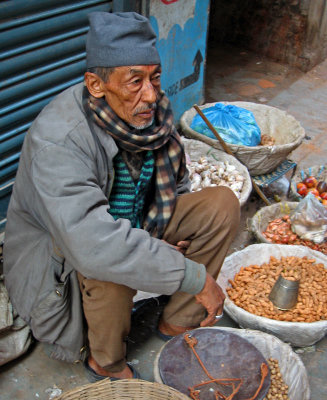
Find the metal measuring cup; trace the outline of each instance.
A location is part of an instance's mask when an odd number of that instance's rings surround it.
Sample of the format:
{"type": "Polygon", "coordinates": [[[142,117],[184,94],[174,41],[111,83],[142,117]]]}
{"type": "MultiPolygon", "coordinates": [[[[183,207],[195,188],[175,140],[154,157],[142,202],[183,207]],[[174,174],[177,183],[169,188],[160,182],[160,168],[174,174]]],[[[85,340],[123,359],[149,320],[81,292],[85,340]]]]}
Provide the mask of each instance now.
{"type": "Polygon", "coordinates": [[[299,286],[300,280],[294,280],[296,281],[286,279],[280,275],[274,285],[269,295],[269,299],[278,309],[283,310],[288,310],[292,308],[296,305],[298,296],[299,286]]]}

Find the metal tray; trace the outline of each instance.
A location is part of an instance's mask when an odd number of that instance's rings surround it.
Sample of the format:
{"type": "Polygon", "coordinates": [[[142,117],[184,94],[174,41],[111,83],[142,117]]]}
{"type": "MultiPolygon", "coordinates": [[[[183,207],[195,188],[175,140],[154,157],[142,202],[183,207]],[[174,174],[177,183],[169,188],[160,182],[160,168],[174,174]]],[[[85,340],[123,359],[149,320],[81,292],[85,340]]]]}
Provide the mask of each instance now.
{"type": "MultiPolygon", "coordinates": [[[[243,383],[239,391],[233,398],[233,400],[244,400],[252,397],[255,393],[260,384],[261,378],[261,364],[264,363],[268,366],[267,362],[259,350],[244,338],[229,332],[217,329],[205,328],[201,328],[187,332],[192,336],[196,338],[198,342],[195,348],[205,367],[215,379],[236,378],[243,378],[243,383]]],[[[178,335],[165,344],[160,354],[158,365],[159,372],[163,383],[174,388],[189,396],[189,387],[209,380],[192,351],[184,340],[184,335],[178,335]]],[[[218,389],[226,396],[231,393],[231,388],[222,386],[215,383],[211,383],[200,387],[200,400],[206,400],[215,399],[214,391],[218,389]]],[[[265,379],[262,387],[255,400],[262,400],[268,392],[270,384],[270,372],[265,379]]]]}

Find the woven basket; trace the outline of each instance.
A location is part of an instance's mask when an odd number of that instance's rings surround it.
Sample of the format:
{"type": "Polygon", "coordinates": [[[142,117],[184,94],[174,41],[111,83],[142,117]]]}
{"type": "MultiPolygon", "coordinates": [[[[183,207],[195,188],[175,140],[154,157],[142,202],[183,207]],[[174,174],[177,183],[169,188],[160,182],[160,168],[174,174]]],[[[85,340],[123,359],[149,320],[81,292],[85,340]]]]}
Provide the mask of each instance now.
{"type": "MultiPolygon", "coordinates": [[[[251,111],[254,115],[255,119],[261,130],[261,134],[267,134],[274,138],[276,143],[274,146],[253,146],[253,147],[229,144],[228,145],[230,149],[247,168],[252,176],[264,174],[271,172],[286,159],[288,155],[302,143],[305,135],[305,131],[297,120],[289,114],[277,108],[265,105],[247,102],[221,102],[223,103],[237,106],[251,111]]],[[[180,120],[180,124],[184,135],[187,137],[205,142],[215,148],[222,150],[221,146],[218,140],[212,139],[190,128],[193,119],[197,112],[193,107],[183,114],[180,120]]],[[[198,107],[202,110],[215,105],[217,103],[208,103],[198,107]]]]}
{"type": "Polygon", "coordinates": [[[315,176],[318,180],[319,181],[325,181],[327,184],[327,165],[317,165],[305,169],[299,170],[297,171],[291,181],[291,185],[290,198],[295,201],[299,201],[303,198],[297,193],[297,190],[296,185],[300,182],[301,182],[307,177],[311,176],[315,176]]]}
{"type": "Polygon", "coordinates": [[[81,386],[65,393],[56,399],[59,400],[139,400],[189,400],[188,397],[176,390],[164,384],[154,383],[138,379],[124,379],[116,381],[112,381],[108,378],[98,382],[81,386]]]}
{"type": "Polygon", "coordinates": [[[261,208],[253,217],[253,218],[249,220],[248,225],[249,230],[251,231],[259,242],[268,243],[272,243],[264,237],[262,233],[265,231],[269,223],[273,220],[281,217],[285,215],[290,215],[295,209],[298,205],[298,202],[281,202],[272,205],[261,208]]]}

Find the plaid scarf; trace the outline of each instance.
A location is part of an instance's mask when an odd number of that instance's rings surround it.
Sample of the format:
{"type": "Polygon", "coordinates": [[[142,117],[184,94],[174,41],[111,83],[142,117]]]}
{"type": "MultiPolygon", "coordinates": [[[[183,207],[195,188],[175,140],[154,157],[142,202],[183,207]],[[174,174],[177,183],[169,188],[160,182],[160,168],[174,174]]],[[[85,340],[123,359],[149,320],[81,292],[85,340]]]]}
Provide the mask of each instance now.
{"type": "Polygon", "coordinates": [[[89,118],[108,133],[117,142],[118,146],[125,150],[132,152],[137,152],[147,150],[153,150],[155,159],[155,194],[154,199],[143,222],[144,229],[148,231],[154,237],[161,238],[170,219],[175,206],[177,193],[177,184],[185,174],[186,166],[184,149],[179,135],[173,123],[173,116],[169,100],[162,91],[158,96],[155,120],[151,127],[140,130],[132,128],[119,118],[108,105],[104,98],[97,99],[90,94],[85,86],[84,88],[83,97],[83,106],[89,118]]]}

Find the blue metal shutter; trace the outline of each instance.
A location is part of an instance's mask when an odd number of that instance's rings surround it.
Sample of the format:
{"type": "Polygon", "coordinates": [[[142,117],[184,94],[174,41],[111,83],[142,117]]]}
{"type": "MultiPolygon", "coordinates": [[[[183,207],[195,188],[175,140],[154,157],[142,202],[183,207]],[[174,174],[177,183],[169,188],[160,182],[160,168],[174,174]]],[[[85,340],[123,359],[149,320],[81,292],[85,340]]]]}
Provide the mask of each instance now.
{"type": "Polygon", "coordinates": [[[53,97],[66,88],[78,82],[82,81],[86,66],[85,61],[85,39],[88,28],[87,13],[94,11],[112,11],[113,1],[87,0],[83,1],[43,0],[12,0],[0,3],[0,88],[1,92],[0,101],[0,231],[4,226],[7,207],[19,160],[20,152],[24,137],[33,120],[41,110],[53,97]]]}

